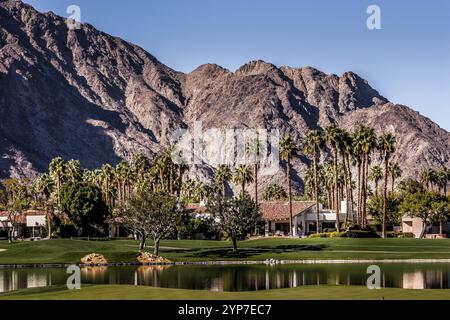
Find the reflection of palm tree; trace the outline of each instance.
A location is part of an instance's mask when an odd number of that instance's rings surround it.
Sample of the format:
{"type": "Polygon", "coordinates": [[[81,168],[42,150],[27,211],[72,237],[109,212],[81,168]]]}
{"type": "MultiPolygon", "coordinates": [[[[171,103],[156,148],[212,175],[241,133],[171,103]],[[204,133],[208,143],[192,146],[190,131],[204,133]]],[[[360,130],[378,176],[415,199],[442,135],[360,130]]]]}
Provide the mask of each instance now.
{"type": "Polygon", "coordinates": [[[289,210],[289,215],[290,231],[291,235],[294,227],[293,224],[292,199],[292,179],[291,174],[292,166],[291,162],[293,158],[297,155],[297,148],[296,144],[294,140],[291,136],[287,135],[280,141],[280,152],[281,158],[287,162],[287,176],[288,188],[289,210]]]}

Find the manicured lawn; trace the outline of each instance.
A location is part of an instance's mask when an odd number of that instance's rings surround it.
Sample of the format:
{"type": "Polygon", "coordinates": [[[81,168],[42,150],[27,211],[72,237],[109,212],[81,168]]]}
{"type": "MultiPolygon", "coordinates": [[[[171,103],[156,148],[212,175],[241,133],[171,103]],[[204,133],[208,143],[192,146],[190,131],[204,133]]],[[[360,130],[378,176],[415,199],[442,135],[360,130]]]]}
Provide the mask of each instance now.
{"type": "Polygon", "coordinates": [[[370,290],[365,287],[353,286],[309,286],[296,288],[246,292],[216,292],[158,288],[141,286],[97,285],[84,287],[80,290],[74,290],[70,291],[61,287],[23,290],[7,294],[0,294],[0,300],[28,300],[32,299],[43,300],[164,300],[181,300],[185,299],[200,300],[225,300],[229,299],[244,300],[367,300],[424,300],[429,299],[438,300],[450,300],[450,290],[419,290],[391,289],[370,290]]]}
{"type": "MultiPolygon", "coordinates": [[[[273,238],[245,241],[239,242],[239,251],[235,253],[231,252],[230,242],[224,241],[167,240],[162,242],[160,254],[174,261],[242,260],[264,260],[270,258],[283,260],[322,259],[450,259],[450,239],[442,240],[400,239],[351,239],[341,238],[303,239],[273,238]]],[[[28,242],[17,242],[9,245],[6,241],[0,241],[0,249],[6,249],[6,251],[0,251],[0,264],[28,264],[51,263],[77,263],[84,255],[94,252],[104,254],[109,262],[136,262],[136,255],[138,246],[137,241],[129,240],[93,241],[71,240],[49,240],[51,241],[28,242]]],[[[150,246],[147,250],[153,250],[150,246]]]]}

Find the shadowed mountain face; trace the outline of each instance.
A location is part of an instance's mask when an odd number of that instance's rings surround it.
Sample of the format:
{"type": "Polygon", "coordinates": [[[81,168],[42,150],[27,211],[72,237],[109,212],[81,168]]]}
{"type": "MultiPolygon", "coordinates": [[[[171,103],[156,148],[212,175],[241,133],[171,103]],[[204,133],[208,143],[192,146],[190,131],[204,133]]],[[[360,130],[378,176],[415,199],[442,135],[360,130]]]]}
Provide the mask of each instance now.
{"type": "MultiPolygon", "coordinates": [[[[174,71],[137,46],[99,31],[86,23],[78,30],[68,30],[64,19],[51,13],[42,14],[17,0],[0,1],[0,168],[2,177],[34,174],[46,170],[51,159],[56,156],[79,159],[87,168],[96,168],[107,162],[114,164],[139,152],[144,152],[151,156],[167,145],[173,130],[191,128],[196,121],[202,121],[203,128],[263,128],[280,130],[281,134],[293,133],[299,142],[308,129],[323,127],[336,120],[349,130],[359,123],[371,125],[380,133],[386,130],[395,131],[399,140],[397,153],[394,158],[402,164],[405,176],[413,175],[426,166],[437,166],[450,163],[449,133],[421,115],[406,107],[391,104],[358,75],[348,72],[341,76],[327,75],[313,68],[278,67],[262,61],[253,61],[243,66],[233,73],[216,65],[203,65],[187,75],[174,71]]],[[[297,189],[302,189],[301,177],[309,163],[304,156],[294,162],[297,189]]],[[[200,166],[192,170],[191,175],[201,178],[212,175],[210,169],[200,166]]],[[[284,171],[261,180],[263,185],[284,180],[284,171]]]]}

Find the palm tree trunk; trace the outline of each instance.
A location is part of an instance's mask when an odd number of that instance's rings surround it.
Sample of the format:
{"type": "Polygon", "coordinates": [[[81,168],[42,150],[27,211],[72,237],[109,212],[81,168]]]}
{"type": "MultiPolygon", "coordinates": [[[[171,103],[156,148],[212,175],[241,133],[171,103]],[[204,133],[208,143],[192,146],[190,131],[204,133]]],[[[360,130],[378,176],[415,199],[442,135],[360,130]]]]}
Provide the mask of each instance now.
{"type": "Polygon", "coordinates": [[[360,225],[361,223],[361,163],[362,162],[358,161],[358,193],[357,191],[358,199],[357,206],[358,210],[357,211],[357,224],[360,225]]]}
{"type": "Polygon", "coordinates": [[[223,198],[226,198],[226,186],[224,178],[222,181],[222,192],[223,198]]]}
{"type": "Polygon", "coordinates": [[[379,182],[378,179],[375,179],[375,196],[378,197],[378,186],[379,182]]]}
{"type": "Polygon", "coordinates": [[[368,158],[368,154],[364,154],[363,171],[363,180],[362,201],[362,223],[364,230],[367,226],[367,178],[368,158]]]}
{"type": "Polygon", "coordinates": [[[314,184],[314,198],[316,209],[316,221],[317,225],[316,229],[316,233],[320,233],[321,232],[320,223],[320,213],[318,195],[318,187],[317,168],[317,153],[315,153],[313,157],[313,164],[314,184]]]}
{"type": "Polygon", "coordinates": [[[293,234],[293,221],[292,202],[292,190],[291,171],[291,162],[290,158],[288,158],[287,165],[287,172],[288,184],[288,188],[289,196],[288,194],[289,202],[289,218],[290,230],[289,232],[292,236],[293,234]]]}
{"type": "Polygon", "coordinates": [[[174,195],[174,176],[173,165],[170,166],[170,171],[169,182],[170,194],[174,195]]]}
{"type": "Polygon", "coordinates": [[[391,193],[393,193],[394,192],[395,178],[396,177],[392,176],[392,180],[391,193]]]}
{"type": "Polygon", "coordinates": [[[385,238],[386,236],[385,231],[386,227],[387,207],[387,196],[388,176],[388,166],[389,160],[386,156],[385,163],[384,181],[383,196],[383,207],[382,226],[382,238],[385,238]]]}
{"type": "Polygon", "coordinates": [[[346,200],[346,213],[345,217],[344,226],[347,226],[349,218],[349,186],[350,184],[348,180],[347,163],[345,155],[345,152],[343,155],[344,177],[345,186],[346,200]]]}
{"type": "Polygon", "coordinates": [[[242,191],[242,198],[246,197],[245,196],[245,181],[242,181],[241,185],[242,191]]]}
{"type": "Polygon", "coordinates": [[[334,176],[335,182],[335,200],[336,224],[336,228],[337,232],[340,232],[340,221],[339,216],[340,212],[339,199],[339,194],[338,187],[339,189],[338,182],[338,159],[337,148],[333,147],[334,168],[334,172],[335,178],[334,176]]]}
{"type": "Polygon", "coordinates": [[[255,164],[254,167],[254,175],[255,191],[254,189],[255,195],[255,202],[257,207],[258,205],[258,164],[255,164]]]}

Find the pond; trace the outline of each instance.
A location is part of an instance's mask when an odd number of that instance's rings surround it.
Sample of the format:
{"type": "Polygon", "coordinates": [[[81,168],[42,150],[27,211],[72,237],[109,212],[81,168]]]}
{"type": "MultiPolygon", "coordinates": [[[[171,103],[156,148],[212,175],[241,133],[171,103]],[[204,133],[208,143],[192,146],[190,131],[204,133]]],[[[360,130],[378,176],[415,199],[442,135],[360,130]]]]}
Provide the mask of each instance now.
{"type": "MultiPolygon", "coordinates": [[[[289,265],[214,265],[164,266],[108,267],[82,268],[81,273],[82,284],[122,284],[215,291],[249,291],[295,287],[307,285],[365,285],[368,277],[367,270],[368,264],[337,264],[289,265]]],[[[379,264],[381,271],[381,286],[386,287],[416,289],[450,289],[450,264],[379,264]]],[[[65,284],[68,276],[64,268],[50,269],[0,269],[0,292],[65,284]]]]}

